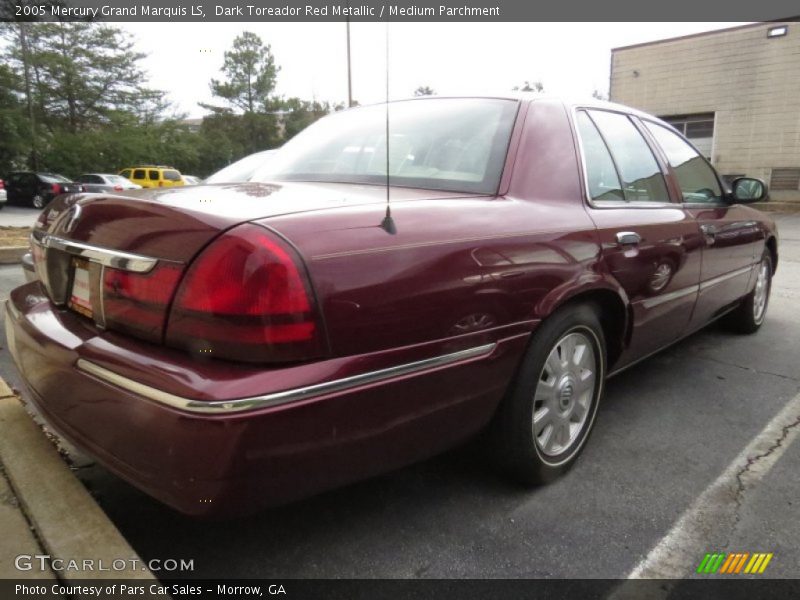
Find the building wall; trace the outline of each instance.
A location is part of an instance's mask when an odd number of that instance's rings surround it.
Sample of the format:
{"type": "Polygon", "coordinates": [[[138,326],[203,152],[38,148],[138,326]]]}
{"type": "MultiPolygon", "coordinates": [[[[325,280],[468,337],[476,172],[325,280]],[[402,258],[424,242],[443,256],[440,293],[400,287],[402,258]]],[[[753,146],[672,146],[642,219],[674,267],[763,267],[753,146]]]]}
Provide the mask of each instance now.
{"type": "MultiPolygon", "coordinates": [[[[800,23],[787,23],[788,33],[784,37],[767,38],[767,31],[776,23],[756,25],[612,50],[610,99],[661,116],[715,112],[715,126],[712,161],[722,174],[742,173],[769,181],[772,168],[800,168],[800,23]]],[[[773,199],[800,199],[800,190],[795,192],[772,192],[773,199]]]]}

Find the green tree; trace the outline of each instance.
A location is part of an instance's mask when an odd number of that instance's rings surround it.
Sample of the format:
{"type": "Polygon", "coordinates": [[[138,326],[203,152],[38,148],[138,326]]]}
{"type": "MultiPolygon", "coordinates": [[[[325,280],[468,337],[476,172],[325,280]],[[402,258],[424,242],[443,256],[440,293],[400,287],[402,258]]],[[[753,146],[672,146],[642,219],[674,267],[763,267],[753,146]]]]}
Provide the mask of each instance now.
{"type": "Polygon", "coordinates": [[[544,92],[544,87],[541,81],[530,82],[526,80],[522,86],[514,86],[511,91],[532,92],[544,92]]]}
{"type": "Polygon", "coordinates": [[[264,111],[268,105],[270,96],[274,89],[279,68],[276,64],[269,45],[264,45],[260,37],[251,32],[246,31],[235,38],[231,50],[224,53],[224,63],[221,70],[226,77],[222,80],[211,79],[211,92],[234,107],[250,113],[264,111]]]}
{"type": "Polygon", "coordinates": [[[272,112],[283,122],[283,130],[282,141],[287,141],[314,122],[333,111],[344,109],[344,104],[332,104],[328,102],[307,101],[294,97],[286,99],[282,98],[272,103],[272,112]]]}
{"type": "Polygon", "coordinates": [[[6,65],[0,63],[0,178],[9,171],[18,168],[23,167],[28,160],[31,149],[30,142],[30,129],[21,99],[23,84],[13,71],[6,65]]]}
{"type": "Polygon", "coordinates": [[[431,87],[427,86],[419,86],[414,92],[414,96],[418,97],[425,96],[431,96],[437,94],[431,87]]]}
{"type": "MultiPolygon", "coordinates": [[[[154,105],[162,108],[163,93],[146,88],[144,76],[137,63],[145,56],[135,51],[130,36],[119,28],[105,24],[81,22],[54,22],[50,23],[26,23],[27,55],[23,54],[22,44],[11,44],[5,58],[21,72],[27,64],[30,71],[32,99],[38,118],[51,133],[64,129],[74,133],[109,122],[113,113],[120,111],[137,112],[154,105]]],[[[21,34],[19,23],[16,27],[21,34]]]]}

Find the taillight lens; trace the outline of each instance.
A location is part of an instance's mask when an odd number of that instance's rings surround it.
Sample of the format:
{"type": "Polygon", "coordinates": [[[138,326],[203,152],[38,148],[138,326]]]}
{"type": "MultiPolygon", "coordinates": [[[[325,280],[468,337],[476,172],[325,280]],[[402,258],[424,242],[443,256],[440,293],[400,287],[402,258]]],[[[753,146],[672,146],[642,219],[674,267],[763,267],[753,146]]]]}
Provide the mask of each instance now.
{"type": "Polygon", "coordinates": [[[251,362],[294,361],[316,358],[324,353],[324,338],[309,286],[299,259],[290,247],[261,227],[246,223],[222,235],[203,251],[192,263],[178,289],[168,321],[166,340],[167,344],[188,349],[198,354],[212,357],[251,362]]]}
{"type": "Polygon", "coordinates": [[[0,181],[0,189],[4,189],[4,182],[1,178],[0,181]]]}
{"type": "Polygon", "coordinates": [[[62,192],[62,188],[60,184],[56,183],[52,183],[52,192],[54,195],[58,195],[62,192]]]}
{"type": "Polygon", "coordinates": [[[103,274],[103,312],[107,328],[131,334],[146,340],[161,343],[169,304],[181,275],[181,268],[167,264],[159,264],[149,273],[141,274],[105,267],[103,274]]]}
{"type": "Polygon", "coordinates": [[[114,191],[123,191],[123,187],[120,185],[115,185],[113,188],[114,191]]]}

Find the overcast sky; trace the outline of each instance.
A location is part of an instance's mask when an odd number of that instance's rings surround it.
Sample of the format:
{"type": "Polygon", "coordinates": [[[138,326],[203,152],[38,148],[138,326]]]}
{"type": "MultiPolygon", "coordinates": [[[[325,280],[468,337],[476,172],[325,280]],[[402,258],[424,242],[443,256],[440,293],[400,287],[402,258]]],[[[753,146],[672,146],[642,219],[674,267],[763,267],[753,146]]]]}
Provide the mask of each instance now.
{"type": "MultiPolygon", "coordinates": [[[[527,80],[543,82],[546,92],[573,96],[590,95],[595,89],[608,93],[610,48],[738,25],[734,23],[392,23],[388,25],[390,98],[410,97],[418,86],[428,85],[440,94],[505,92],[527,80]]],[[[346,25],[342,23],[132,23],[119,25],[134,34],[139,50],[148,54],[144,62],[152,86],[166,91],[179,110],[197,118],[205,112],[196,102],[215,102],[209,92],[209,79],[220,76],[224,50],[229,49],[235,36],[245,29],[254,32],[270,45],[279,66],[277,92],[282,95],[339,102],[346,102],[346,25]]],[[[382,101],[386,92],[386,23],[352,23],[351,30],[353,97],[363,104],[382,101]]]]}

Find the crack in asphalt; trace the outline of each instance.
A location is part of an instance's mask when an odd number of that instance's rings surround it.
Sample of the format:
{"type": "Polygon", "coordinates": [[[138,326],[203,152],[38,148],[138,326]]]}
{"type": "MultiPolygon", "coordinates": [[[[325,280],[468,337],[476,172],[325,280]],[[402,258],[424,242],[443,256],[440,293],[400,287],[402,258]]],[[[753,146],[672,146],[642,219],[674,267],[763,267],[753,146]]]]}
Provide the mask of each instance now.
{"type": "Polygon", "coordinates": [[[800,378],[790,376],[778,373],[760,370],[755,368],[728,362],[708,356],[699,355],[698,353],[697,357],[702,360],[705,360],[723,365],[732,367],[762,375],[772,376],[800,383],[800,378]]]}
{"type": "Polygon", "coordinates": [[[784,426],[781,431],[781,434],[767,450],[753,457],[748,457],[746,463],[736,474],[736,479],[737,485],[734,498],[735,503],[734,514],[734,521],[729,538],[724,547],[728,548],[731,540],[738,528],[741,522],[741,512],[744,502],[744,496],[747,489],[747,483],[745,480],[752,467],[760,461],[770,456],[780,447],[786,439],[791,429],[800,426],[800,415],[798,415],[795,421],[784,426]]]}

